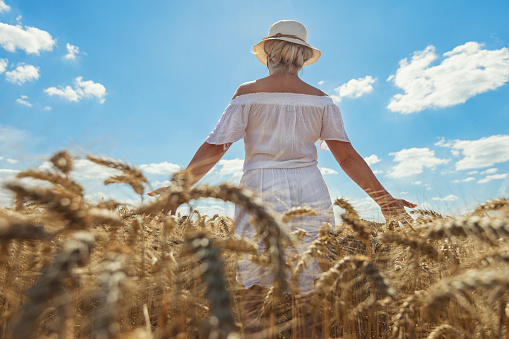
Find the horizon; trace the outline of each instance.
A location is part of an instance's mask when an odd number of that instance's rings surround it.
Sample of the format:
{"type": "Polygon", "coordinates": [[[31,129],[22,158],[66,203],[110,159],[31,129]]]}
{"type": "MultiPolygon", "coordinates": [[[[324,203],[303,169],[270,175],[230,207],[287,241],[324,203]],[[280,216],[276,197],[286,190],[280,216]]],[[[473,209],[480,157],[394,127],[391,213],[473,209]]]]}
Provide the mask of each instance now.
{"type": "MultiPolygon", "coordinates": [[[[55,153],[64,149],[82,158],[76,161],[73,177],[84,186],[91,201],[109,198],[138,205],[140,198],[126,185],[104,185],[102,181],[113,173],[83,159],[89,153],[121,160],[141,169],[154,188],[166,184],[174,172],[185,167],[213,128],[239,85],[268,75],[267,69],[255,57],[251,47],[265,37],[270,26],[278,20],[290,19],[302,22],[308,30],[308,42],[322,52],[321,59],[301,71],[300,76],[306,82],[328,93],[341,108],[346,130],[353,144],[390,194],[443,214],[459,215],[488,200],[507,197],[509,164],[509,26],[509,2],[500,0],[487,5],[468,0],[460,4],[438,2],[393,4],[368,1],[348,2],[263,1],[254,3],[229,1],[166,2],[156,1],[140,5],[115,1],[105,3],[95,0],[84,3],[43,3],[33,0],[0,0],[0,186],[14,179],[17,173],[29,168],[50,169],[48,159],[55,153]]],[[[344,174],[330,153],[318,150],[319,165],[332,197],[345,197],[367,220],[380,220],[381,214],[374,202],[344,174]]],[[[243,144],[239,140],[200,183],[238,182],[242,174],[243,144]]],[[[233,205],[210,200],[202,200],[191,204],[203,214],[223,214],[232,216],[233,205]]],[[[9,206],[13,196],[3,188],[0,192],[0,205],[9,206]]]]}

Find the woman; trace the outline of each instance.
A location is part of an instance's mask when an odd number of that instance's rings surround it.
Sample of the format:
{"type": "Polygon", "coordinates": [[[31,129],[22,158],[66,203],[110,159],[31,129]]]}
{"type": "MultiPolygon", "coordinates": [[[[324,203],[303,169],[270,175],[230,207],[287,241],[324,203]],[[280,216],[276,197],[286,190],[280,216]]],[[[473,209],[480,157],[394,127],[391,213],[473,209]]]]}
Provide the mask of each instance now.
{"type": "MultiPolygon", "coordinates": [[[[306,205],[310,206],[317,212],[317,216],[294,219],[289,225],[290,229],[303,228],[311,235],[304,240],[305,244],[311,242],[324,222],[334,223],[329,193],[317,165],[316,141],[321,140],[321,149],[330,150],[342,169],[379,205],[386,220],[399,219],[408,222],[414,220],[405,212],[404,207],[415,207],[411,203],[391,196],[378,181],[367,164],[352,146],[344,128],[339,108],[326,93],[302,81],[297,74],[303,66],[310,65],[319,59],[321,52],[307,43],[307,31],[300,22],[285,20],[276,23],[270,27],[268,36],[253,47],[258,60],[268,67],[270,76],[244,84],[239,87],[215,128],[198,150],[187,168],[195,183],[203,177],[222,157],[233,142],[244,139],[246,156],[241,184],[258,192],[261,197],[275,212],[282,213],[292,207],[306,205]]],[[[266,277],[252,264],[241,260],[239,277],[247,288],[267,284],[266,277]]],[[[307,293],[313,291],[313,282],[320,274],[317,264],[309,265],[300,280],[300,293],[307,293]]],[[[252,237],[253,231],[249,224],[250,217],[240,208],[235,209],[236,233],[252,237]]],[[[157,195],[165,189],[160,187],[149,195],[157,195]]]]}

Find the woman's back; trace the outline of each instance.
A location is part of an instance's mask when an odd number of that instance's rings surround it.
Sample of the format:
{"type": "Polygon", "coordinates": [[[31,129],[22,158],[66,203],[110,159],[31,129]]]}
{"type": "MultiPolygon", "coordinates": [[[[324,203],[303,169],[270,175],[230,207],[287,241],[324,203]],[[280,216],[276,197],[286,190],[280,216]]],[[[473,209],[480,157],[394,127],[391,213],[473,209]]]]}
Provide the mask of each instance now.
{"type": "Polygon", "coordinates": [[[245,143],[245,157],[244,170],[250,170],[262,168],[296,168],[317,165],[317,150],[315,144],[317,140],[331,138],[343,141],[349,141],[344,129],[339,109],[328,96],[281,92],[255,92],[236,96],[229,104],[213,132],[212,132],[206,142],[218,144],[232,143],[243,138],[245,143]]]}

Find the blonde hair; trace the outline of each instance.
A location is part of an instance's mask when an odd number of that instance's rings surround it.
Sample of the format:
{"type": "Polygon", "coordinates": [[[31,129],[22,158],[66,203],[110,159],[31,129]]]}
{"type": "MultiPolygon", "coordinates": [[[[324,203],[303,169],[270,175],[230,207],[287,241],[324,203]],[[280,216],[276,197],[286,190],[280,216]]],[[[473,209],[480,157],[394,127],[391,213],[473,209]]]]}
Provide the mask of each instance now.
{"type": "Polygon", "coordinates": [[[299,71],[303,67],[304,63],[313,56],[313,50],[306,46],[282,40],[275,40],[267,40],[264,45],[264,50],[268,58],[268,62],[270,62],[275,69],[283,68],[289,71],[295,66],[299,71]]]}

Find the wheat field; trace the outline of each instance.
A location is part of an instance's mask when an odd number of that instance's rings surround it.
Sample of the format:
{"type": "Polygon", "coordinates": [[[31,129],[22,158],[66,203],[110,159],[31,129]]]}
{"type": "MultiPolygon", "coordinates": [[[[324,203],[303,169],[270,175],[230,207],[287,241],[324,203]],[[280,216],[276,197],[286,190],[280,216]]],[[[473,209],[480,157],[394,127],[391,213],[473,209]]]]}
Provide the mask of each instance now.
{"type": "MultiPolygon", "coordinates": [[[[458,218],[447,217],[430,210],[415,210],[416,219],[411,227],[400,227],[395,221],[386,225],[364,221],[345,199],[334,200],[342,210],[341,223],[333,230],[326,223],[315,241],[302,251],[291,251],[306,234],[302,229],[289,233],[287,225],[293,218],[314,214],[308,207],[293,208],[282,215],[275,215],[250,191],[229,184],[189,186],[185,173],[174,174],[169,190],[154,200],[131,208],[112,200],[91,204],[84,201],[84,187],[71,179],[73,157],[65,151],[51,157],[52,171],[28,170],[18,174],[18,179],[31,178],[46,183],[39,187],[16,180],[5,186],[15,194],[15,208],[0,208],[0,338],[503,338],[509,336],[509,204],[507,199],[493,200],[479,206],[469,214],[458,218]],[[189,216],[165,216],[156,213],[166,208],[172,209],[199,198],[216,198],[240,205],[252,213],[257,240],[236,236],[234,219],[218,215],[203,215],[195,209],[189,216]],[[235,278],[237,259],[242,255],[268,271],[273,279],[272,286],[246,290],[235,278]],[[318,260],[323,271],[312,294],[298,295],[296,278],[312,260],[318,260]],[[266,251],[258,250],[261,243],[266,251]]],[[[89,160],[106,167],[121,170],[122,174],[105,180],[105,184],[130,185],[137,194],[144,195],[147,181],[139,169],[117,161],[88,156],[89,160]]]]}

